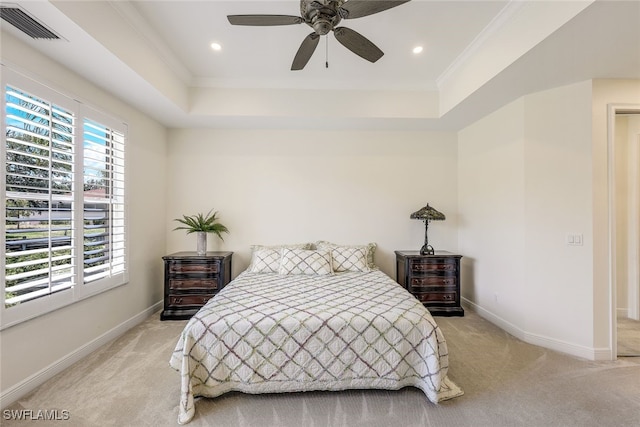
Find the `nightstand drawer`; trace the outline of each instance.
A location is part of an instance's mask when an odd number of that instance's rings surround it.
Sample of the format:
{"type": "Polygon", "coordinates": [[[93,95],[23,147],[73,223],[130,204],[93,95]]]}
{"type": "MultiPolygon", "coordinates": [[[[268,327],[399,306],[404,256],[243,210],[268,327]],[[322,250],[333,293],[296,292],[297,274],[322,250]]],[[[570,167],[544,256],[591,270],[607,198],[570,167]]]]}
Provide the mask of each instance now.
{"type": "Polygon", "coordinates": [[[218,286],[218,278],[202,279],[194,278],[192,279],[169,279],[169,289],[174,290],[187,290],[202,289],[217,290],[218,286]]]}
{"type": "Polygon", "coordinates": [[[172,262],[169,266],[169,273],[174,274],[190,274],[194,273],[207,274],[215,274],[220,271],[220,267],[218,262],[210,263],[192,263],[176,262],[172,262]]]}
{"type": "Polygon", "coordinates": [[[433,273],[448,272],[455,273],[457,267],[455,261],[449,262],[445,260],[443,261],[435,262],[431,260],[425,260],[415,259],[410,261],[410,273],[433,273]]]}
{"type": "Polygon", "coordinates": [[[456,304],[457,296],[456,292],[440,292],[418,293],[417,292],[413,294],[418,300],[424,304],[427,303],[450,304],[456,304]]]}
{"type": "Polygon", "coordinates": [[[175,308],[180,307],[184,307],[195,306],[199,307],[203,306],[206,302],[214,296],[214,294],[178,294],[174,295],[170,294],[168,300],[168,307],[175,308]]]}
{"type": "Polygon", "coordinates": [[[430,276],[416,277],[414,276],[409,278],[409,286],[413,289],[422,287],[439,286],[455,286],[457,282],[456,276],[430,276]]]}

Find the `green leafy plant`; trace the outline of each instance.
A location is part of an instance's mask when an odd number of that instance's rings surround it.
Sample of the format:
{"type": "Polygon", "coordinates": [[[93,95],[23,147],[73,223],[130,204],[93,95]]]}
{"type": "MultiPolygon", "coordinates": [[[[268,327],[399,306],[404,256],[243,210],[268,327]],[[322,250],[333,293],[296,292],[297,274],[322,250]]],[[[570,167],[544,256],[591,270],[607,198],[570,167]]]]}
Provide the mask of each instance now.
{"type": "Polygon", "coordinates": [[[184,214],[182,218],[173,219],[183,225],[175,228],[174,230],[186,230],[188,234],[198,232],[213,233],[223,240],[222,233],[229,233],[229,229],[218,221],[218,212],[211,211],[206,215],[200,213],[188,216],[184,214]]]}

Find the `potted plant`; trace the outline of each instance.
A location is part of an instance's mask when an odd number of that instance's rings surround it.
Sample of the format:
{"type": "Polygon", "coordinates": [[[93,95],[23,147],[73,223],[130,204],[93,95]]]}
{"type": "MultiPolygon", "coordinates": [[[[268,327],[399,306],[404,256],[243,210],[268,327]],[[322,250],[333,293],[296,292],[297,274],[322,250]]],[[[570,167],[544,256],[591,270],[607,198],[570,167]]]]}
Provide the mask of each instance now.
{"type": "Polygon", "coordinates": [[[222,233],[230,233],[226,226],[218,222],[218,211],[214,212],[213,209],[206,215],[200,213],[188,216],[184,214],[182,218],[173,219],[183,225],[175,228],[174,230],[186,230],[188,234],[193,233],[197,233],[197,255],[205,255],[207,250],[207,241],[206,237],[208,233],[213,233],[223,240],[222,233]]]}

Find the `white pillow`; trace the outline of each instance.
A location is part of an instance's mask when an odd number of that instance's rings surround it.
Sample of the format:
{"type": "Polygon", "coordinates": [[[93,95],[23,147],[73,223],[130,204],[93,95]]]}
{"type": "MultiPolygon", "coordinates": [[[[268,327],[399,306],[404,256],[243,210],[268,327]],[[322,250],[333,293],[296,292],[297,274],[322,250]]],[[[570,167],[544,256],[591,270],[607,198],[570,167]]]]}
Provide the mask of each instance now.
{"type": "Polygon", "coordinates": [[[368,266],[367,259],[367,250],[363,247],[336,247],[331,250],[332,264],[334,272],[368,272],[372,269],[368,266]]]}
{"type": "Polygon", "coordinates": [[[369,269],[368,271],[378,269],[374,261],[374,256],[377,245],[376,243],[371,243],[364,245],[341,245],[325,241],[317,241],[316,244],[317,249],[322,250],[328,249],[330,250],[339,249],[360,248],[365,250],[366,254],[367,266],[369,269]]]}
{"type": "Polygon", "coordinates": [[[272,246],[256,245],[251,245],[252,253],[251,263],[247,269],[248,272],[255,273],[277,273],[279,270],[281,262],[281,252],[283,248],[298,249],[311,249],[314,245],[310,243],[303,243],[301,244],[277,245],[272,246]]]}
{"type": "Polygon", "coordinates": [[[281,261],[281,250],[277,249],[260,249],[253,252],[251,262],[248,271],[252,273],[277,273],[279,269],[281,261]]]}
{"type": "Polygon", "coordinates": [[[331,256],[330,251],[326,250],[322,251],[283,248],[282,253],[281,262],[279,270],[279,274],[284,275],[295,275],[299,274],[310,275],[328,275],[333,273],[331,256]]]}

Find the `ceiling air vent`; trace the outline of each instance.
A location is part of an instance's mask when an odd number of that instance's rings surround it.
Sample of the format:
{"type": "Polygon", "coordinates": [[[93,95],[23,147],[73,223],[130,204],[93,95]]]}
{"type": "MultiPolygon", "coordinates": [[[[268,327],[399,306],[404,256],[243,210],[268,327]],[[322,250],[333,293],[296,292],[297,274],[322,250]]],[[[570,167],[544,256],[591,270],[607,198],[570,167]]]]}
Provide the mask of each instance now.
{"type": "Polygon", "coordinates": [[[0,18],[14,26],[29,36],[35,39],[57,39],[61,38],[48,29],[35,19],[18,7],[1,5],[0,8],[0,18]]]}

